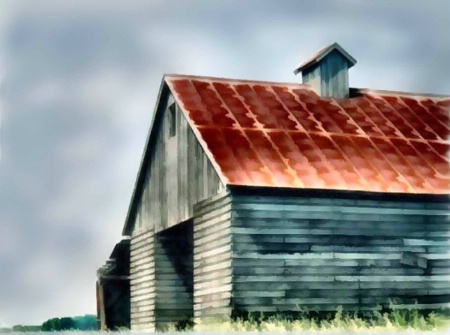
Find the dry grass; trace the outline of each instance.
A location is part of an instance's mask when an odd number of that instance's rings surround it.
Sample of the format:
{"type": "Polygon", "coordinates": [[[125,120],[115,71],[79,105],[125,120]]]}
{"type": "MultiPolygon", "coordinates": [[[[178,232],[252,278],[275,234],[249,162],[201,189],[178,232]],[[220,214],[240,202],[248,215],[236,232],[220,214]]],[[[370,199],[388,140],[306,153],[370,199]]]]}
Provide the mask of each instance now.
{"type": "Polygon", "coordinates": [[[265,317],[262,315],[258,317],[250,316],[243,318],[238,318],[228,321],[218,321],[210,320],[201,324],[193,325],[193,322],[186,322],[183,328],[172,324],[167,331],[334,331],[342,330],[349,331],[385,331],[408,330],[433,331],[444,330],[450,327],[450,320],[447,314],[436,312],[429,312],[425,313],[416,309],[410,310],[392,310],[385,312],[372,312],[370,315],[362,316],[355,313],[344,313],[341,307],[336,312],[324,318],[315,317],[310,314],[304,313],[299,317],[294,319],[281,316],[275,316],[265,317]],[[193,326],[185,326],[190,323],[193,326]]]}

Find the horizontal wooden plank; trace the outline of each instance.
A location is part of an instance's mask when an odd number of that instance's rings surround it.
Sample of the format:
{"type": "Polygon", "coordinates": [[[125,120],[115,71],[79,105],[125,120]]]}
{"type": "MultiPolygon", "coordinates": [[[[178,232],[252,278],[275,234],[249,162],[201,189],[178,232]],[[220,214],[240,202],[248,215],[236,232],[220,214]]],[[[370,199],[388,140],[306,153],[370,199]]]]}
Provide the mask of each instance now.
{"type": "Polygon", "coordinates": [[[150,262],[153,258],[153,250],[148,250],[150,251],[140,252],[136,252],[135,254],[131,255],[130,256],[130,263],[133,263],[141,261],[143,259],[148,259],[150,262]]]}
{"type": "Polygon", "coordinates": [[[278,275],[324,275],[328,276],[343,275],[377,275],[381,276],[404,275],[421,275],[426,273],[423,269],[405,268],[370,268],[348,267],[319,266],[311,267],[279,267],[275,268],[267,267],[258,268],[254,267],[234,267],[233,272],[235,276],[256,275],[265,275],[269,274],[278,275]]]}
{"type": "MultiPolygon", "coordinates": [[[[154,321],[154,316],[149,315],[145,314],[141,314],[143,315],[138,315],[134,316],[134,314],[131,318],[132,325],[138,327],[142,327],[149,326],[149,323],[154,321]]],[[[138,328],[141,329],[146,329],[144,328],[138,328]]]]}
{"type": "Polygon", "coordinates": [[[152,266],[148,264],[144,264],[137,267],[134,267],[130,269],[130,278],[133,283],[133,280],[143,278],[141,277],[149,276],[153,275],[155,271],[155,268],[152,266]]]}
{"type": "Polygon", "coordinates": [[[216,294],[212,294],[205,296],[199,296],[195,297],[195,302],[198,303],[213,301],[228,299],[230,299],[233,295],[231,291],[224,291],[226,292],[221,292],[216,294]]]}
{"type": "Polygon", "coordinates": [[[318,282],[318,281],[325,282],[332,282],[336,280],[336,278],[340,278],[345,276],[302,276],[296,275],[292,276],[284,275],[271,275],[273,276],[267,275],[251,275],[247,276],[236,276],[233,280],[234,283],[247,282],[245,283],[272,282],[311,282],[309,281],[318,282]]]}
{"type": "Polygon", "coordinates": [[[230,193],[226,190],[221,190],[223,191],[220,191],[216,194],[198,202],[194,205],[194,210],[195,214],[200,213],[201,213],[207,208],[208,208],[223,204],[231,201],[230,193]]]}
{"type": "Polygon", "coordinates": [[[276,204],[255,202],[251,203],[246,203],[235,201],[233,204],[233,211],[241,211],[245,210],[260,211],[292,212],[311,213],[317,212],[334,213],[355,213],[367,215],[371,215],[374,214],[378,216],[393,215],[395,214],[404,216],[413,215],[431,215],[448,217],[448,209],[430,209],[420,208],[414,209],[385,207],[381,212],[379,207],[353,206],[355,205],[347,206],[334,204],[330,206],[322,203],[318,206],[311,206],[311,204],[302,205],[281,203],[276,204]]]}
{"type": "Polygon", "coordinates": [[[226,307],[206,308],[202,308],[198,305],[194,305],[194,317],[195,317],[194,321],[198,323],[201,322],[200,316],[204,320],[208,320],[208,318],[212,318],[215,322],[215,320],[220,320],[229,318],[231,315],[231,307],[226,307]]]}
{"type": "Polygon", "coordinates": [[[437,203],[418,201],[394,201],[383,199],[384,200],[362,199],[354,199],[330,197],[324,197],[310,196],[306,197],[286,196],[246,195],[242,195],[232,194],[231,196],[234,202],[245,203],[265,203],[274,204],[311,205],[356,206],[383,208],[431,208],[444,209],[448,208],[448,203],[443,202],[437,203]]]}
{"type": "Polygon", "coordinates": [[[212,262],[207,265],[200,267],[194,269],[194,277],[199,276],[203,274],[214,272],[216,272],[220,270],[227,269],[231,267],[231,260],[225,260],[227,259],[224,260],[217,263],[212,262]]]}
{"type": "Polygon", "coordinates": [[[394,305],[393,307],[397,309],[427,309],[434,310],[446,308],[450,308],[450,303],[432,303],[428,304],[410,304],[394,305]]]}
{"type": "Polygon", "coordinates": [[[144,264],[149,264],[150,266],[154,266],[154,258],[153,256],[143,255],[145,257],[141,257],[136,259],[130,259],[130,268],[140,266],[144,264]]]}
{"type": "Polygon", "coordinates": [[[134,285],[131,285],[130,287],[130,291],[132,296],[136,296],[140,294],[140,290],[148,290],[148,292],[150,292],[155,289],[155,287],[154,282],[145,282],[134,285]]]}
{"type": "Polygon", "coordinates": [[[286,305],[296,305],[319,304],[358,304],[359,301],[358,298],[344,297],[335,297],[331,298],[236,298],[234,303],[241,304],[245,304],[246,306],[257,305],[271,305],[275,306],[286,305]]]}
{"type": "Polygon", "coordinates": [[[138,305],[144,304],[148,301],[153,301],[154,297],[155,299],[155,294],[154,290],[150,290],[150,288],[148,291],[140,294],[131,294],[131,299],[130,297],[131,304],[133,307],[135,305],[140,306],[138,305]]]}
{"type": "Polygon", "coordinates": [[[194,222],[194,236],[201,236],[205,234],[205,230],[212,228],[217,225],[231,220],[231,213],[229,212],[217,213],[219,212],[213,212],[211,216],[207,218],[203,221],[199,220],[196,218],[194,222]]]}
{"type": "Polygon", "coordinates": [[[232,275],[232,271],[231,267],[225,267],[225,266],[221,269],[215,269],[211,271],[205,271],[197,273],[194,277],[194,283],[205,283],[210,282],[216,279],[221,279],[227,277],[231,277],[232,275]]]}
{"type": "Polygon", "coordinates": [[[138,308],[148,306],[154,306],[154,296],[149,298],[148,298],[144,300],[135,300],[131,302],[131,308],[138,308]]]}
{"type": "Polygon", "coordinates": [[[226,307],[230,305],[230,299],[228,298],[229,299],[225,299],[210,301],[204,302],[196,301],[196,304],[197,308],[207,309],[211,309],[223,307],[226,307]]]}
{"type": "Polygon", "coordinates": [[[234,260],[235,259],[271,259],[284,260],[286,265],[295,265],[295,262],[302,259],[327,260],[335,259],[350,260],[400,260],[401,256],[400,253],[393,254],[385,253],[387,254],[379,253],[330,253],[332,252],[324,253],[296,253],[290,254],[282,253],[268,254],[264,254],[252,252],[248,252],[238,253],[234,252],[232,256],[234,260]]]}
{"type": "Polygon", "coordinates": [[[154,231],[153,228],[148,228],[150,229],[146,229],[138,231],[137,230],[133,231],[133,235],[131,237],[131,241],[138,241],[141,239],[147,237],[145,236],[150,236],[154,235],[154,231]]]}
{"type": "Polygon", "coordinates": [[[215,245],[214,248],[207,248],[207,251],[206,251],[200,247],[195,247],[194,250],[194,261],[198,261],[202,259],[207,258],[224,253],[230,253],[231,251],[231,245],[226,242],[229,242],[225,240],[219,245],[215,245]]]}
{"type": "Polygon", "coordinates": [[[153,312],[155,308],[154,302],[153,304],[146,305],[133,307],[130,308],[131,313],[135,314],[140,313],[150,314],[149,313],[149,312],[153,312]]]}
{"type": "Polygon", "coordinates": [[[448,253],[420,253],[417,255],[425,258],[428,260],[450,260],[450,252],[446,252],[448,253]]]}
{"type": "Polygon", "coordinates": [[[444,246],[449,248],[446,250],[450,250],[450,239],[446,239],[437,241],[428,239],[403,239],[403,244],[409,246],[444,246]]]}
{"type": "Polygon", "coordinates": [[[201,247],[207,245],[211,247],[212,247],[216,244],[222,242],[223,240],[227,240],[230,245],[232,241],[232,237],[230,231],[227,227],[224,227],[223,229],[216,232],[211,232],[210,234],[206,235],[203,237],[196,237],[194,247],[201,247]]]}
{"type": "Polygon", "coordinates": [[[329,246],[311,246],[311,252],[342,252],[356,253],[360,252],[365,253],[372,252],[377,253],[384,252],[388,253],[393,252],[399,253],[400,252],[408,252],[421,253],[426,252],[426,248],[417,246],[366,246],[365,247],[361,246],[340,246],[333,245],[329,246]]]}
{"type": "Polygon", "coordinates": [[[388,281],[382,280],[384,281],[376,280],[378,281],[363,281],[359,282],[360,289],[381,289],[379,288],[385,289],[398,288],[400,284],[402,288],[409,289],[437,289],[448,288],[449,284],[448,280],[440,281],[420,281],[422,280],[404,282],[388,281]]]}
{"type": "Polygon", "coordinates": [[[223,253],[216,255],[212,258],[202,258],[201,255],[198,255],[196,260],[194,260],[193,264],[193,268],[200,268],[204,266],[209,264],[213,264],[220,261],[227,260],[231,259],[231,253],[229,252],[223,252],[223,253]]]}
{"type": "Polygon", "coordinates": [[[156,302],[155,308],[157,316],[163,311],[168,312],[166,311],[170,311],[189,310],[193,308],[193,304],[188,301],[181,302],[171,299],[173,300],[170,299],[166,300],[161,300],[161,303],[156,302]]]}
{"type": "Polygon", "coordinates": [[[153,297],[153,295],[156,289],[155,286],[151,285],[151,286],[130,287],[130,295],[132,298],[142,296],[153,297]]]}
{"type": "Polygon", "coordinates": [[[217,210],[213,210],[209,212],[202,214],[198,216],[194,216],[194,231],[196,231],[201,227],[207,225],[212,220],[216,218],[224,216],[228,216],[231,217],[231,204],[229,204],[224,206],[217,210]]]}
{"type": "Polygon", "coordinates": [[[224,277],[215,279],[210,281],[200,282],[194,282],[194,294],[203,292],[206,290],[213,289],[216,287],[220,287],[226,284],[228,284],[232,283],[232,279],[234,281],[231,276],[227,276],[229,277],[224,277]]]}
{"type": "Polygon", "coordinates": [[[197,290],[197,286],[195,286],[194,293],[194,297],[207,295],[210,294],[215,294],[220,292],[224,292],[231,291],[232,287],[232,286],[231,282],[230,284],[221,285],[213,286],[209,288],[198,288],[197,290]]]}
{"type": "Polygon", "coordinates": [[[144,245],[146,246],[141,246],[137,248],[130,248],[130,256],[132,259],[136,259],[140,257],[142,255],[146,255],[149,257],[153,254],[154,250],[154,246],[152,245],[144,245]]]}
{"type": "MultiPolygon", "coordinates": [[[[241,257],[237,258],[233,258],[232,260],[233,268],[246,267],[275,267],[284,266],[285,264],[285,260],[283,259],[270,259],[250,258],[241,257]]],[[[308,260],[302,260],[303,262],[307,262],[306,264],[312,263],[308,260]]]]}
{"type": "Polygon", "coordinates": [[[247,292],[252,291],[265,291],[288,290],[298,290],[321,289],[321,290],[358,289],[360,284],[357,282],[346,282],[326,281],[322,281],[320,277],[315,281],[311,281],[305,282],[297,281],[293,281],[285,282],[287,281],[271,282],[233,282],[234,286],[233,287],[234,292],[241,291],[247,292]]]}

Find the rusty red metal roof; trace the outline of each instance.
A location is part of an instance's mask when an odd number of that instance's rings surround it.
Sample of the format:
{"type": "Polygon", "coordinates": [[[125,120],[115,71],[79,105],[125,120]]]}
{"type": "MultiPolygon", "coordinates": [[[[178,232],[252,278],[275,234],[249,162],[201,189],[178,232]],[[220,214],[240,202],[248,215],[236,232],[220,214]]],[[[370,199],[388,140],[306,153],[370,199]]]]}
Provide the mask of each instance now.
{"type": "Polygon", "coordinates": [[[448,194],[450,185],[449,150],[449,118],[450,98],[364,91],[357,97],[346,99],[321,98],[307,86],[299,84],[276,83],[189,76],[167,75],[165,80],[203,147],[226,184],[235,185],[318,189],[351,190],[377,192],[431,194],[448,194]]]}

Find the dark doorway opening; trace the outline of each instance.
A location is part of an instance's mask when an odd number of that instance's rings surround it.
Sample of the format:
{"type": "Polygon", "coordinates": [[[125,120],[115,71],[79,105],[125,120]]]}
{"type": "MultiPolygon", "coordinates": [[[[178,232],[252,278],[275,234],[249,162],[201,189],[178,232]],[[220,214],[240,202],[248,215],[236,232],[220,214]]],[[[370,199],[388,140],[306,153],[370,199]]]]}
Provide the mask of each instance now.
{"type": "Polygon", "coordinates": [[[156,283],[155,312],[156,330],[163,330],[170,324],[184,323],[193,318],[193,220],[188,220],[160,232],[156,234],[155,245],[155,279],[156,283]]]}

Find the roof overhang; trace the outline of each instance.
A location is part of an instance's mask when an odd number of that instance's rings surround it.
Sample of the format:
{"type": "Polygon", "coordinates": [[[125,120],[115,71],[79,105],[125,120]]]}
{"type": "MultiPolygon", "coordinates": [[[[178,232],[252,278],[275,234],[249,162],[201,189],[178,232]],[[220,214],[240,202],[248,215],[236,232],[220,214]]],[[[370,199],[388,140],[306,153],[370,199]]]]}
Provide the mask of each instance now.
{"type": "Polygon", "coordinates": [[[440,203],[450,203],[450,195],[446,194],[400,193],[388,193],[351,190],[325,189],[291,188],[278,187],[234,185],[227,185],[227,189],[231,195],[247,195],[251,196],[256,195],[262,196],[293,197],[300,197],[333,198],[340,198],[360,200],[397,201],[408,201],[440,203]]]}

